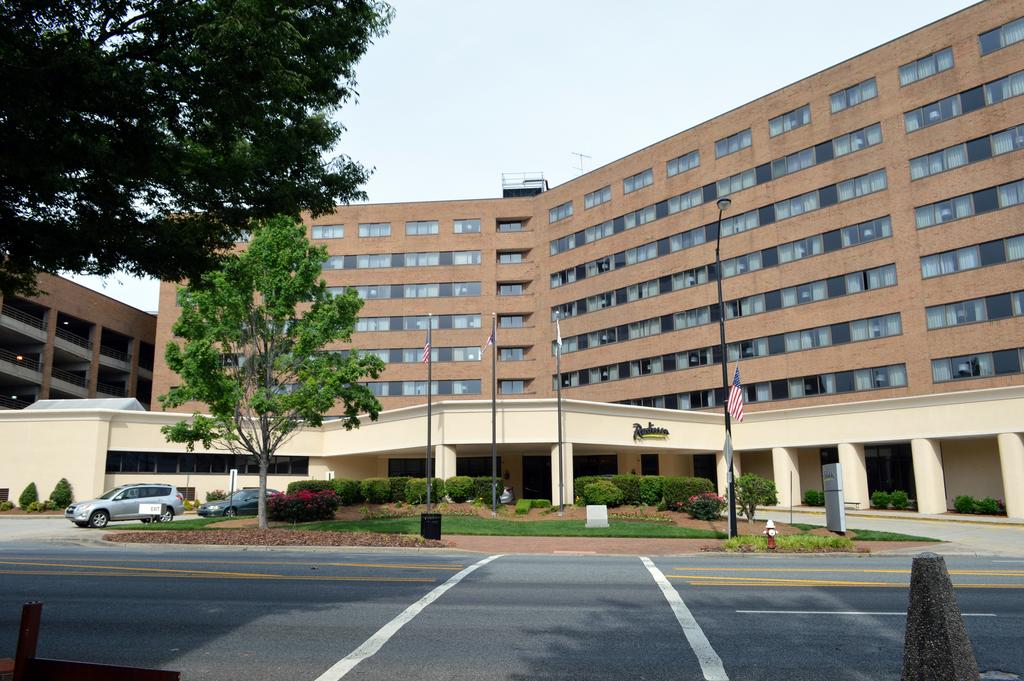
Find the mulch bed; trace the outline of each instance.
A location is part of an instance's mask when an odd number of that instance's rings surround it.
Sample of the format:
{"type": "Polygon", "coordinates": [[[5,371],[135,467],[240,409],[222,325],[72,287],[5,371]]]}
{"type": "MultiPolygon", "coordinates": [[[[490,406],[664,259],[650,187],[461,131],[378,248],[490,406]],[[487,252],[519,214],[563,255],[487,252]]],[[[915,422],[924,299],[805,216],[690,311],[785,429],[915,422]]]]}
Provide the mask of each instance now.
{"type": "Polygon", "coordinates": [[[418,536],[356,532],[323,532],[280,529],[240,529],[222,530],[171,531],[147,532],[122,531],[104,535],[104,539],[111,542],[132,543],[270,546],[354,546],[420,548],[443,548],[452,546],[451,542],[424,539],[418,536]]]}

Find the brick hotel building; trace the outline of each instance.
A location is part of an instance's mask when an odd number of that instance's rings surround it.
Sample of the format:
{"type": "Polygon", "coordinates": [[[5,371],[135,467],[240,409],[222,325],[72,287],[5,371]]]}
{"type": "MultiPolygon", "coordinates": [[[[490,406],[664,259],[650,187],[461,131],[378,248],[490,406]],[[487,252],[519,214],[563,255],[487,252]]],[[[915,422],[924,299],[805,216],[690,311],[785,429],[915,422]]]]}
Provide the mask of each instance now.
{"type": "MultiPolygon", "coordinates": [[[[351,435],[328,425],[292,451],[308,457],[308,470],[353,477],[423,473],[426,377],[420,361],[429,312],[433,315],[435,457],[440,474],[489,474],[491,371],[484,345],[496,314],[502,475],[521,495],[559,498],[554,407],[555,381],[560,379],[566,407],[564,476],[621,472],[706,475],[723,484],[721,375],[715,261],[719,198],[731,199],[720,223],[729,371],[740,361],[748,418],[734,429],[738,470],[775,478],[783,505],[821,486],[820,463],[843,462],[847,499],[864,508],[873,489],[906,489],[922,511],[942,512],[958,494],[1005,498],[1011,515],[1024,516],[1024,80],[1024,4],[1008,0],[989,0],[954,14],[551,189],[535,176],[505,187],[504,198],[347,206],[309,222],[310,238],[329,248],[323,274],[330,288],[355,287],[365,301],[352,346],[379,354],[389,365],[372,387],[388,413],[351,435]],[[631,423],[648,422],[671,430],[667,442],[633,442],[631,423]],[[562,375],[555,379],[555,313],[561,316],[562,375]]],[[[156,347],[166,345],[175,316],[175,285],[162,285],[156,347]]],[[[153,395],[164,393],[177,379],[157,356],[153,395]]],[[[107,463],[107,482],[137,472],[107,463]]],[[[171,451],[171,446],[147,435],[150,450],[171,451]]]]}

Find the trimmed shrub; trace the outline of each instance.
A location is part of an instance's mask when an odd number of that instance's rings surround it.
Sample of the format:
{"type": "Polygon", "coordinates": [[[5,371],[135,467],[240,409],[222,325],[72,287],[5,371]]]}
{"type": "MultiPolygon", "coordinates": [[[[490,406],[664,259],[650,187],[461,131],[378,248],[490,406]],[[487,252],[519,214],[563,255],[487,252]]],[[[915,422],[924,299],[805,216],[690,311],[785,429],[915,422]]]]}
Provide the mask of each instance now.
{"type": "Polygon", "coordinates": [[[987,497],[977,502],[975,506],[975,513],[982,514],[997,515],[1001,513],[999,502],[995,498],[987,497]]]}
{"type": "Polygon", "coordinates": [[[218,490],[213,490],[206,493],[205,498],[207,502],[215,501],[226,500],[228,496],[227,492],[223,490],[217,489],[218,490]]]}
{"type": "Polygon", "coordinates": [[[871,506],[876,508],[887,509],[891,502],[891,495],[885,491],[877,490],[871,494],[871,506]]]}
{"type": "Polygon", "coordinates": [[[449,498],[454,502],[461,503],[473,498],[474,490],[474,479],[468,476],[454,476],[445,480],[445,489],[449,498]]]}
{"type": "Polygon", "coordinates": [[[532,507],[532,499],[520,499],[516,501],[515,508],[515,514],[527,514],[532,507]]]}
{"type": "Polygon", "coordinates": [[[25,506],[22,507],[27,512],[31,513],[38,512],[45,510],[45,505],[38,501],[34,501],[25,506]]]}
{"type": "Polygon", "coordinates": [[[49,497],[49,501],[53,503],[55,508],[65,508],[73,502],[73,494],[71,485],[66,478],[61,478],[55,486],[49,497]]]}
{"type": "Polygon", "coordinates": [[[595,482],[604,481],[611,481],[607,476],[582,476],[574,478],[573,485],[574,494],[582,499],[584,506],[586,502],[584,491],[586,486],[595,482]]]}
{"type": "Polygon", "coordinates": [[[954,507],[957,512],[964,514],[970,514],[975,512],[976,504],[976,500],[972,497],[968,495],[962,495],[956,497],[954,501],[954,507]]]}
{"type": "Polygon", "coordinates": [[[552,507],[551,501],[547,499],[533,499],[531,506],[533,508],[539,508],[543,509],[552,507]]]}
{"type": "Polygon", "coordinates": [[[695,495],[688,500],[687,510],[692,518],[702,520],[714,520],[720,518],[722,511],[727,507],[727,500],[713,492],[706,492],[699,495],[695,495]]]}
{"type": "Polygon", "coordinates": [[[307,490],[301,490],[293,494],[276,494],[269,497],[267,501],[268,516],[271,520],[297,523],[331,519],[339,506],[339,499],[333,490],[315,492],[307,490]]]}
{"type": "Polygon", "coordinates": [[[610,481],[619,488],[623,495],[622,505],[640,505],[640,476],[633,474],[627,474],[625,475],[615,475],[611,477],[610,481]]]}
{"type": "Polygon", "coordinates": [[[639,480],[640,494],[640,503],[649,506],[654,506],[660,503],[662,499],[662,492],[663,478],[660,476],[641,476],[639,480]]]}
{"type": "Polygon", "coordinates": [[[343,478],[336,478],[330,482],[333,482],[334,491],[338,496],[340,505],[345,506],[353,505],[361,500],[359,481],[343,478]]]}
{"type": "Polygon", "coordinates": [[[360,492],[361,496],[367,503],[380,504],[388,503],[391,499],[391,486],[390,479],[386,478],[368,478],[360,482],[360,492]]]}
{"type": "Polygon", "coordinates": [[[803,498],[804,504],[808,506],[823,506],[825,502],[825,497],[823,492],[814,489],[810,489],[805,492],[803,498]]]}
{"type": "Polygon", "coordinates": [[[666,506],[669,510],[680,511],[685,511],[690,498],[706,492],[714,492],[713,483],[706,478],[686,477],[662,477],[662,491],[666,506]]]}
{"type": "Polygon", "coordinates": [[[333,481],[325,480],[311,480],[300,480],[289,483],[286,488],[286,494],[290,495],[304,490],[313,492],[334,491],[333,481]]]}
{"type": "MultiPolygon", "coordinates": [[[[473,498],[481,500],[490,505],[492,499],[491,484],[492,480],[490,476],[481,476],[472,478],[473,482],[473,498]]],[[[497,495],[500,496],[504,488],[504,482],[500,477],[496,480],[497,484],[497,495]]]]}
{"type": "MultiPolygon", "coordinates": [[[[405,493],[405,501],[410,504],[424,504],[427,500],[427,482],[426,478],[410,478],[406,484],[405,493]]],[[[445,492],[444,481],[439,478],[431,478],[431,502],[436,503],[444,499],[445,492]]]]}
{"type": "Polygon", "coordinates": [[[38,494],[36,486],[34,482],[28,484],[19,497],[18,505],[22,508],[27,510],[30,504],[38,501],[38,494]]]}
{"type": "Polygon", "coordinates": [[[754,474],[745,474],[735,480],[735,497],[737,506],[741,508],[749,523],[753,522],[757,506],[770,506],[778,504],[777,489],[774,482],[754,474]]]}
{"type": "Polygon", "coordinates": [[[592,505],[605,505],[609,507],[613,507],[618,506],[622,503],[623,497],[622,491],[613,483],[607,480],[599,480],[585,485],[583,489],[583,496],[587,504],[592,505]]]}
{"type": "Polygon", "coordinates": [[[0,512],[12,510],[14,506],[13,502],[8,501],[0,502],[0,512]]]}
{"type": "Polygon", "coordinates": [[[909,501],[908,494],[902,490],[896,490],[891,493],[890,498],[890,503],[895,510],[906,510],[909,505],[909,501]]]}
{"type": "Polygon", "coordinates": [[[404,502],[406,498],[406,485],[411,478],[408,476],[396,476],[388,478],[390,488],[389,499],[392,503],[404,502]]]}

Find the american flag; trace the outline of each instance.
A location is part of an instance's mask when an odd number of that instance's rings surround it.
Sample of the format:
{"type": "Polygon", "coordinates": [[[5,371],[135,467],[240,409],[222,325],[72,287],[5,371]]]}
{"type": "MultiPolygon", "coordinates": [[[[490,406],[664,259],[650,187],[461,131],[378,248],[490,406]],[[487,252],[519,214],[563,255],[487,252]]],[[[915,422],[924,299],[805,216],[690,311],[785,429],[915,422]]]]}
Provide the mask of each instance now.
{"type": "Polygon", "coordinates": [[[742,422],[744,413],[743,408],[744,404],[742,387],[740,379],[739,368],[737,364],[729,394],[727,405],[727,409],[732,418],[738,422],[742,422]]]}
{"type": "Polygon", "coordinates": [[[491,346],[494,345],[495,339],[495,332],[493,328],[492,329],[484,347],[484,351],[486,351],[487,346],[491,346]]]}
{"type": "Polygon", "coordinates": [[[555,319],[556,325],[556,343],[560,351],[562,345],[562,339],[560,331],[559,317],[557,315],[555,319]]]}
{"type": "Polygon", "coordinates": [[[428,331],[421,359],[421,363],[429,363],[431,356],[431,348],[430,335],[429,331],[428,331]]]}

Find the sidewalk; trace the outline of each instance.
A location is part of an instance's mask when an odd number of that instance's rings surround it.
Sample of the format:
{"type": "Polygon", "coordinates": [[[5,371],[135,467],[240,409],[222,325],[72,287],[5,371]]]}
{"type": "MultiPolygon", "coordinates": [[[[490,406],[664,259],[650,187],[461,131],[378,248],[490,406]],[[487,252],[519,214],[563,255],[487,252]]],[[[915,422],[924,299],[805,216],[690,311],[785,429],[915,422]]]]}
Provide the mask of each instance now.
{"type": "MultiPolygon", "coordinates": [[[[922,514],[915,511],[896,511],[872,509],[866,510],[848,510],[845,511],[847,518],[907,519],[917,521],[929,521],[1004,525],[1024,527],[1024,519],[1018,518],[1008,518],[1004,516],[974,515],[968,515],[950,512],[943,514],[922,514]]],[[[816,515],[820,516],[824,525],[825,509],[822,507],[795,506],[793,510],[794,515],[816,515]]],[[[758,513],[789,514],[789,508],[769,507],[758,507],[758,513]]]]}

